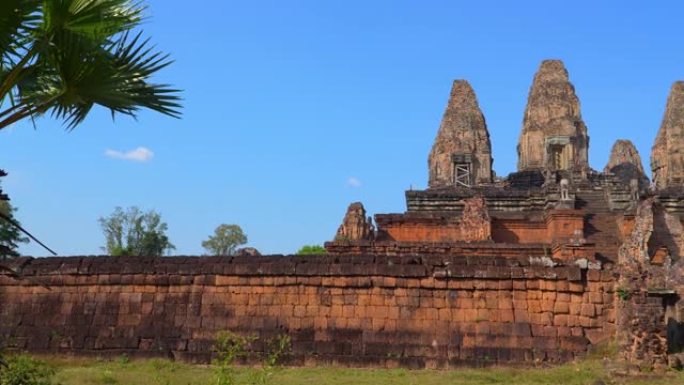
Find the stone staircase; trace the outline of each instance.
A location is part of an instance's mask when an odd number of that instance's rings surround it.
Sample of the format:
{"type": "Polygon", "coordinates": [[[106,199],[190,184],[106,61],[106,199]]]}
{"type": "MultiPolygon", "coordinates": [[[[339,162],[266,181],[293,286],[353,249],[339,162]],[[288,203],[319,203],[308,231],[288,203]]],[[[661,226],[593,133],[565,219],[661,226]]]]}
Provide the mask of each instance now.
{"type": "Polygon", "coordinates": [[[622,242],[619,237],[619,229],[617,224],[616,217],[610,209],[605,193],[602,189],[593,189],[580,189],[575,192],[576,200],[576,208],[586,210],[585,223],[585,238],[587,242],[596,244],[597,254],[605,258],[612,260],[616,260],[617,256],[617,251],[622,242]]]}

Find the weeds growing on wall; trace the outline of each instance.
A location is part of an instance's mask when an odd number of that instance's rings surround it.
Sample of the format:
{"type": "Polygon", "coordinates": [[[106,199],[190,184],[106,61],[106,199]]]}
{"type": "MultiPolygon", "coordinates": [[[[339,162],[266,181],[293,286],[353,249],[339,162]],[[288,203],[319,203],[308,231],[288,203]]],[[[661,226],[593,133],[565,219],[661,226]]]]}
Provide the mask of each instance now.
{"type": "Polygon", "coordinates": [[[625,301],[629,300],[631,296],[631,292],[629,289],[623,288],[618,288],[617,293],[618,297],[623,301],[625,301]]]}

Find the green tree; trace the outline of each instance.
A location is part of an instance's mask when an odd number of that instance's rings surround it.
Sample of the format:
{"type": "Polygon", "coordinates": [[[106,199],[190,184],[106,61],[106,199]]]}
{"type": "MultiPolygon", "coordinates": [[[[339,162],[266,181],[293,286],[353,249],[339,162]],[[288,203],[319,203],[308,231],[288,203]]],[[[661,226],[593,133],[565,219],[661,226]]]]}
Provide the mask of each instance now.
{"type": "MultiPolygon", "coordinates": [[[[23,235],[17,227],[4,218],[0,218],[0,259],[16,256],[18,255],[17,249],[20,243],[26,243],[30,240],[23,235]]],[[[0,200],[0,214],[13,221],[19,223],[14,217],[13,214],[16,210],[7,200],[0,200]]]]}
{"type": "Polygon", "coordinates": [[[215,229],[214,234],[206,240],[202,242],[202,246],[210,253],[214,255],[233,255],[236,251],[237,247],[246,243],[247,243],[247,238],[240,226],[233,224],[221,224],[215,229]]]}
{"type": "Polygon", "coordinates": [[[161,221],[161,215],[153,210],[144,213],[137,207],[133,206],[124,211],[121,207],[116,207],[113,213],[107,217],[100,217],[99,221],[106,239],[106,245],[104,249],[111,255],[117,256],[122,255],[145,256],[160,256],[176,248],[170,241],[166,234],[168,227],[166,223],[161,221]]]}
{"type": "Polygon", "coordinates": [[[318,245],[303,245],[297,252],[298,255],[317,255],[324,254],[326,253],[326,249],[322,246],[318,245]]]}
{"type": "Polygon", "coordinates": [[[95,104],[109,109],[113,116],[117,113],[133,116],[142,108],[148,108],[178,118],[180,108],[178,91],[165,84],[152,83],[149,78],[171,63],[167,55],[157,51],[135,30],[143,19],[144,7],[140,1],[128,0],[0,0],[0,130],[24,118],[34,118],[48,112],[58,119],[63,120],[66,127],[72,129],[82,122],[95,104]]]}

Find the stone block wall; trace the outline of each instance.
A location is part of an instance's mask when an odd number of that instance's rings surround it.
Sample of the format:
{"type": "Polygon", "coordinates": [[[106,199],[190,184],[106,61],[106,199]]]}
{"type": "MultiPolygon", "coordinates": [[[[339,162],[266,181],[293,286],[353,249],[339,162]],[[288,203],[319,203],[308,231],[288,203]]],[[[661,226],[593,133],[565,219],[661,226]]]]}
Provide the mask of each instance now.
{"type": "MultiPolygon", "coordinates": [[[[578,233],[583,234],[585,212],[581,210],[549,210],[544,217],[540,216],[536,218],[528,216],[519,218],[502,216],[494,216],[491,220],[491,240],[496,243],[517,244],[547,244],[564,243],[578,233]]],[[[379,214],[375,216],[379,229],[377,240],[384,241],[424,243],[460,243],[469,241],[463,231],[461,221],[454,219],[453,215],[446,214],[427,216],[408,216],[400,214],[379,214]]]]}
{"type": "Polygon", "coordinates": [[[544,221],[540,220],[533,221],[528,219],[516,220],[504,220],[498,218],[492,221],[492,239],[496,242],[500,243],[519,244],[529,244],[550,243],[548,235],[547,225],[544,221]]]}
{"type": "Polygon", "coordinates": [[[190,361],[208,362],[216,333],[225,330],[266,339],[285,333],[292,338],[291,364],[326,363],[359,366],[441,367],[503,363],[558,362],[584,355],[590,345],[613,336],[615,320],[612,270],[584,270],[574,265],[549,267],[533,265],[525,258],[408,255],[394,256],[352,256],[190,257],[149,258],[119,257],[74,257],[19,260],[14,268],[21,276],[0,275],[0,334],[6,347],[34,352],[57,352],[79,354],[168,356],[190,361]]]}

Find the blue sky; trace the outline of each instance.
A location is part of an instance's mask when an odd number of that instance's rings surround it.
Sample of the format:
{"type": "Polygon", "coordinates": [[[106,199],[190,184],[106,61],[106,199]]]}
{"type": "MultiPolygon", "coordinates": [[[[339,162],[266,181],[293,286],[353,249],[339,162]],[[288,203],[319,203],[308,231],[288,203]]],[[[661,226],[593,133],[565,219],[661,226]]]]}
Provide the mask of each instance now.
{"type": "MultiPolygon", "coordinates": [[[[158,210],[169,226],[168,233],[179,254],[202,254],[201,242],[221,223],[238,223],[249,236],[249,245],[267,253],[293,253],[303,244],[321,243],[333,237],[349,202],[361,200],[370,213],[404,212],[404,190],[427,186],[427,157],[454,79],[467,78],[475,88],[491,134],[496,173],[504,176],[515,169],[515,151],[530,82],[541,60],[549,58],[563,59],[576,89],[590,136],[590,163],[594,169],[603,169],[613,142],[621,137],[634,140],[648,168],[650,149],[661,120],[671,82],[684,78],[684,33],[680,27],[684,4],[678,1],[452,1],[230,1],[204,0],[191,7],[187,2],[148,0],[150,17],[142,28],[160,50],[170,53],[176,62],[157,77],[184,90],[183,118],[179,120],[143,111],[136,120],[121,116],[113,122],[107,110],[97,110],[72,133],[47,117],[38,120],[36,129],[26,122],[0,132],[0,166],[9,172],[2,185],[18,209],[17,219],[60,254],[100,254],[104,239],[96,219],[111,213],[116,205],[158,210]]],[[[30,256],[46,253],[31,243],[19,251],[30,256]]]]}

